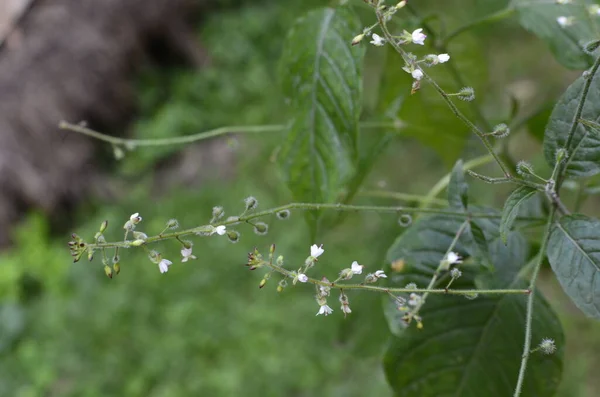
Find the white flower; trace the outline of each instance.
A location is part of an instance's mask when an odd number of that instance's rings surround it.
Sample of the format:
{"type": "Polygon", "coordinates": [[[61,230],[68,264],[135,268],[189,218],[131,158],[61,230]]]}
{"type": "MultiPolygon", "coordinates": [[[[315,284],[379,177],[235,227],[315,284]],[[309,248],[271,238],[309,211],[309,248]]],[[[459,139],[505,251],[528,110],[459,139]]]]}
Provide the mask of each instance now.
{"type": "Polygon", "coordinates": [[[317,258],[324,253],[324,249],[322,247],[323,245],[318,246],[315,244],[313,244],[310,249],[311,254],[309,255],[312,257],[316,259],[317,258]]]}
{"type": "Polygon", "coordinates": [[[160,272],[163,273],[167,272],[169,267],[172,263],[172,262],[166,259],[162,259],[158,264],[160,272]]]}
{"type": "Polygon", "coordinates": [[[363,266],[358,263],[357,261],[353,261],[352,265],[351,266],[351,270],[353,274],[361,274],[362,272],[363,266]]]}
{"type": "Polygon", "coordinates": [[[446,261],[447,261],[449,265],[460,263],[462,263],[462,260],[458,254],[454,252],[449,252],[446,257],[446,261]]]}
{"type": "Polygon", "coordinates": [[[224,225],[220,225],[215,228],[215,232],[219,235],[224,235],[226,232],[226,226],[224,225]]]}
{"type": "Polygon", "coordinates": [[[443,53],[445,54],[441,54],[437,55],[437,59],[439,63],[443,63],[447,62],[450,58],[449,54],[443,53]]]}
{"type": "Polygon", "coordinates": [[[566,27],[572,25],[574,18],[572,17],[560,16],[556,19],[558,24],[562,27],[566,27]]]}
{"type": "Polygon", "coordinates": [[[139,213],[135,213],[130,216],[130,221],[134,224],[136,224],[142,221],[142,217],[138,215],[140,214],[139,213]]]}
{"type": "Polygon", "coordinates": [[[190,259],[197,259],[197,257],[192,254],[192,247],[188,248],[183,248],[181,251],[182,258],[182,262],[186,262],[190,259]]]}
{"type": "Polygon", "coordinates": [[[424,40],[425,40],[427,36],[426,35],[422,33],[423,28],[419,28],[412,32],[411,37],[412,35],[412,42],[415,44],[424,45],[424,40]]]}
{"type": "Polygon", "coordinates": [[[315,315],[319,315],[323,314],[326,316],[332,313],[333,311],[327,304],[321,306],[317,314],[315,315]]]}
{"type": "Polygon", "coordinates": [[[342,304],[341,307],[342,312],[345,314],[350,314],[352,312],[349,306],[349,305],[342,304]]]}
{"type": "Polygon", "coordinates": [[[416,69],[411,72],[412,77],[416,80],[420,80],[423,76],[423,72],[419,69],[416,69]]]}
{"type": "Polygon", "coordinates": [[[564,5],[569,4],[573,1],[571,0],[556,0],[556,3],[560,5],[564,5]]]}
{"type": "Polygon", "coordinates": [[[421,300],[421,296],[417,294],[413,293],[412,292],[409,296],[409,299],[408,304],[411,306],[417,306],[420,304],[421,300]]]}
{"type": "Polygon", "coordinates": [[[378,278],[387,278],[387,277],[384,272],[383,270],[377,270],[374,274],[375,277],[378,278]]]}
{"type": "Polygon", "coordinates": [[[588,12],[593,16],[599,16],[600,14],[600,6],[598,5],[592,5],[588,7],[588,12]]]}
{"type": "Polygon", "coordinates": [[[302,274],[298,274],[298,281],[303,282],[301,283],[306,283],[308,281],[308,277],[304,274],[300,273],[302,274]]]}
{"type": "Polygon", "coordinates": [[[372,34],[372,41],[371,39],[370,43],[376,46],[383,46],[385,43],[385,39],[375,33],[372,34]]]}

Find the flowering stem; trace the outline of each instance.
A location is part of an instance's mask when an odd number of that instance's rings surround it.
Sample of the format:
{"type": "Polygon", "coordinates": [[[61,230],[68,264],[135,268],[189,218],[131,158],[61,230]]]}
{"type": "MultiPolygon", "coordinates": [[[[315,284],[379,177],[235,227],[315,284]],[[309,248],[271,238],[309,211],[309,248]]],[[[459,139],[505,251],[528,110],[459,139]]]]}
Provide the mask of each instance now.
{"type": "MultiPolygon", "coordinates": [[[[424,292],[419,302],[416,306],[410,313],[408,318],[410,319],[414,316],[419,313],[419,311],[424,304],[428,295],[433,288],[438,279],[440,272],[445,264],[444,260],[453,249],[464,231],[469,224],[469,220],[465,220],[461,225],[455,235],[455,236],[439,264],[432,277],[426,289],[429,291],[424,292]]],[[[447,291],[447,288],[443,289],[447,291]]]]}
{"type": "Polygon", "coordinates": [[[425,196],[403,193],[399,192],[395,192],[380,190],[375,190],[371,191],[363,191],[359,192],[359,195],[365,197],[387,198],[394,199],[404,201],[412,201],[422,203],[429,203],[438,205],[443,206],[447,206],[447,201],[442,199],[432,198],[425,196]]]}
{"type": "MultiPolygon", "coordinates": [[[[512,178],[510,171],[495,151],[483,132],[460,111],[441,87],[421,68],[419,69],[423,72],[423,77],[435,88],[446,103],[454,115],[458,118],[473,132],[477,135],[489,153],[500,167],[507,178],[512,178]]],[[[386,39],[405,60],[408,60],[408,54],[392,36],[387,27],[384,15],[380,12],[377,12],[376,14],[384,35],[386,39]]]]}
{"type": "MultiPolygon", "coordinates": [[[[288,210],[309,210],[313,211],[326,210],[353,212],[407,213],[423,213],[473,218],[499,218],[503,215],[492,213],[472,213],[442,209],[420,208],[396,206],[351,205],[339,204],[311,203],[292,203],[285,205],[258,212],[251,213],[221,222],[220,225],[227,226],[251,221],[253,219],[275,214],[281,211],[288,210]]],[[[206,232],[209,230],[209,225],[202,225],[194,228],[148,237],[145,241],[146,244],[178,237],[206,232]]],[[[131,248],[132,241],[119,242],[87,244],[88,248],[94,249],[116,247],[131,248]]],[[[522,217],[518,220],[534,221],[538,221],[540,218],[532,217],[522,217]]]]}
{"type": "MultiPolygon", "coordinates": [[[[355,290],[364,290],[375,291],[385,293],[414,293],[433,294],[461,295],[484,294],[492,295],[511,294],[529,294],[529,290],[517,289],[497,289],[479,290],[475,289],[467,290],[433,289],[431,283],[429,287],[425,289],[411,288],[395,288],[381,287],[363,284],[338,284],[335,282],[325,282],[321,280],[312,278],[308,278],[307,283],[334,288],[346,290],[352,289],[355,290]]],[[[286,269],[275,264],[264,261],[261,264],[266,266],[279,273],[292,279],[296,276],[295,272],[286,269]]]]}
{"type": "Polygon", "coordinates": [[[514,397],[520,396],[524,380],[530,349],[531,351],[531,342],[532,332],[531,327],[533,312],[533,305],[536,281],[544,258],[556,210],[556,206],[552,206],[549,214],[546,228],[540,249],[540,253],[534,266],[528,290],[530,292],[528,296],[525,329],[525,338],[521,363],[518,379],[514,394],[514,397]]]}

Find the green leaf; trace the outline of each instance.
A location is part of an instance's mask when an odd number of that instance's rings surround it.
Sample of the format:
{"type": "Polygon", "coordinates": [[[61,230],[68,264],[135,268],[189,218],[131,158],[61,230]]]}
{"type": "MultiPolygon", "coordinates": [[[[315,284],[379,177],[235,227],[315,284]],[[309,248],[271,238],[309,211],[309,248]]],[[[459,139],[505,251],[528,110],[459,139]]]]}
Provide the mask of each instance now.
{"type": "Polygon", "coordinates": [[[490,270],[494,269],[493,265],[491,262],[487,241],[484,233],[482,229],[478,226],[476,222],[472,221],[469,224],[467,231],[472,239],[473,243],[473,255],[482,265],[490,270]]]}
{"type": "Polygon", "coordinates": [[[518,20],[522,27],[531,32],[547,43],[557,60],[564,66],[571,69],[584,69],[590,66],[593,59],[583,51],[582,44],[597,38],[600,26],[596,17],[588,12],[586,5],[592,5],[593,1],[581,0],[575,0],[572,4],[564,5],[557,5],[554,1],[540,0],[513,0],[512,5],[517,11],[518,20]],[[561,27],[557,21],[560,16],[573,17],[573,23],[569,26],[561,27]]]}
{"type": "Polygon", "coordinates": [[[500,233],[502,240],[506,245],[507,242],[507,236],[519,212],[520,206],[536,194],[536,190],[526,186],[520,186],[512,192],[505,203],[500,224],[500,233]]]}
{"type": "MultiPolygon", "coordinates": [[[[555,154],[557,149],[563,147],[566,143],[567,138],[582,95],[585,79],[581,76],[571,85],[561,97],[555,106],[546,129],[544,141],[544,153],[547,161],[552,167],[555,163],[555,154]]],[[[584,125],[578,124],[571,145],[569,158],[567,160],[566,175],[578,177],[592,176],[600,172],[600,134],[588,130],[584,125]]],[[[600,121],[600,80],[596,74],[592,80],[580,118],[595,122],[600,121]]]]}
{"type": "MultiPolygon", "coordinates": [[[[479,397],[502,397],[512,395],[517,379],[521,359],[525,325],[526,297],[521,295],[481,296],[473,301],[457,296],[429,295],[421,311],[424,327],[420,330],[413,326],[404,329],[399,311],[390,303],[386,308],[388,322],[395,335],[384,358],[384,366],[387,378],[397,396],[437,397],[442,396],[479,397]]],[[[427,285],[463,220],[444,216],[433,216],[420,219],[395,242],[388,252],[388,262],[401,261],[404,265],[401,272],[389,272],[390,286],[399,287],[414,281],[420,288],[427,285]]],[[[507,248],[499,237],[497,219],[478,222],[488,237],[491,257],[496,269],[495,273],[486,273],[483,280],[486,288],[527,288],[527,283],[518,274],[528,258],[528,248],[524,237],[519,232],[509,232],[507,248]]],[[[523,392],[523,396],[552,396],[557,389],[562,371],[562,351],[552,356],[531,355],[523,392]]],[[[540,294],[536,294],[532,327],[534,346],[545,337],[553,338],[559,348],[565,343],[559,320],[540,294]]],[[[462,268],[463,276],[454,282],[452,288],[459,289],[474,288],[480,277],[475,270],[465,263],[462,268]]],[[[469,236],[465,235],[459,239],[456,250],[466,257],[474,254],[469,236]]],[[[448,283],[448,277],[442,274],[438,289],[448,283]]]]}
{"type": "Polygon", "coordinates": [[[553,227],[548,244],[547,254],[550,263],[563,289],[577,306],[581,310],[588,316],[600,319],[600,221],[578,214],[562,217],[553,227]]]}
{"type": "MultiPolygon", "coordinates": [[[[420,90],[412,96],[410,93],[413,80],[410,74],[403,72],[404,60],[389,46],[380,85],[379,100],[376,113],[385,115],[392,119],[400,119],[403,123],[402,135],[414,137],[427,146],[433,148],[448,165],[453,164],[462,152],[469,137],[472,133],[451,111],[446,103],[430,84],[423,84],[420,90]]],[[[472,34],[464,34],[450,44],[448,50],[451,55],[450,62],[426,70],[447,93],[457,92],[465,86],[473,87],[478,96],[481,88],[482,94],[487,81],[487,63],[480,42],[472,34]],[[468,76],[463,82],[461,76],[468,76]]],[[[471,120],[478,121],[477,115],[473,110],[476,104],[453,100],[460,110],[471,120]]],[[[417,51],[422,50],[419,56],[439,52],[430,45],[434,42],[426,40],[424,48],[410,49],[417,51]]],[[[408,30],[419,28],[419,23],[408,27],[408,21],[398,20],[401,27],[408,30]]]]}
{"type": "MultiPolygon", "coordinates": [[[[348,8],[341,7],[317,9],[300,18],[291,28],[284,43],[284,49],[280,64],[280,73],[283,92],[290,104],[292,119],[280,152],[278,156],[284,180],[290,189],[295,200],[313,202],[335,202],[340,193],[355,174],[358,160],[357,138],[362,96],[361,82],[364,46],[350,46],[351,39],[361,28],[360,22],[348,8]]],[[[315,226],[317,215],[313,214],[311,222],[315,226]]]]}
{"type": "Polygon", "coordinates": [[[447,189],[448,191],[448,201],[451,208],[456,208],[466,210],[468,203],[468,186],[464,177],[464,166],[462,160],[457,160],[451,174],[449,184],[447,189]]]}

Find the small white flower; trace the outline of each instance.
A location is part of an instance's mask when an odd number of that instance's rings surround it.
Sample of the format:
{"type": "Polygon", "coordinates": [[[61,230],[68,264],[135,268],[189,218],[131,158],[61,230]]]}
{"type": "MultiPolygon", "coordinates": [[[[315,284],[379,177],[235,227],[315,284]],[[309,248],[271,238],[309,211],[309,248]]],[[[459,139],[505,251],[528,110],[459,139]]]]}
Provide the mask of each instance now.
{"type": "Polygon", "coordinates": [[[593,16],[600,16],[600,6],[598,5],[592,5],[588,7],[588,12],[593,16]]]}
{"type": "Polygon", "coordinates": [[[423,76],[423,72],[419,69],[416,69],[411,72],[412,77],[416,80],[420,80],[423,76]]]}
{"type": "Polygon", "coordinates": [[[447,261],[449,265],[455,264],[462,263],[462,260],[458,254],[454,252],[449,252],[446,257],[446,261],[447,261]]]}
{"type": "Polygon", "coordinates": [[[358,263],[357,261],[353,261],[352,265],[351,266],[351,270],[353,274],[361,274],[362,272],[363,266],[358,263]]]}
{"type": "Polygon", "coordinates": [[[215,228],[215,232],[219,235],[224,235],[226,232],[226,226],[224,225],[220,225],[215,228]]]}
{"type": "Polygon", "coordinates": [[[557,21],[557,22],[561,27],[565,27],[569,26],[573,24],[574,18],[572,17],[560,16],[556,19],[557,21]]]}
{"type": "Polygon", "coordinates": [[[342,312],[345,314],[350,314],[352,312],[349,306],[350,305],[346,305],[342,304],[341,307],[342,312]]]}
{"type": "Polygon", "coordinates": [[[197,257],[192,254],[192,247],[188,248],[183,248],[181,251],[182,258],[182,262],[186,262],[190,259],[197,259],[197,257]]]}
{"type": "Polygon", "coordinates": [[[322,314],[326,316],[332,313],[333,311],[327,304],[321,306],[317,314],[315,315],[320,315],[322,314]]]}
{"type": "Polygon", "coordinates": [[[306,283],[308,281],[308,277],[304,274],[300,273],[302,274],[298,274],[298,281],[303,282],[301,283],[306,283]]]}
{"type": "Polygon", "coordinates": [[[408,304],[411,306],[417,306],[420,304],[421,300],[421,296],[417,294],[413,293],[412,292],[409,296],[408,304]]]}
{"type": "Polygon", "coordinates": [[[411,37],[412,35],[412,42],[415,44],[424,45],[424,42],[427,36],[426,35],[422,33],[423,28],[419,28],[412,32],[411,37]]]}
{"type": "Polygon", "coordinates": [[[437,59],[439,63],[443,63],[447,62],[450,58],[449,54],[443,53],[445,54],[441,54],[437,55],[437,59]]]}
{"type": "Polygon", "coordinates": [[[164,273],[168,271],[169,267],[172,263],[172,262],[166,259],[162,259],[158,264],[159,269],[161,273],[164,273]]]}
{"type": "Polygon", "coordinates": [[[377,270],[374,274],[376,278],[387,278],[387,277],[384,272],[383,270],[377,270]]]}
{"type": "Polygon", "coordinates": [[[375,33],[372,34],[372,41],[371,39],[370,43],[376,46],[383,46],[385,43],[385,39],[375,33]]]}
{"type": "Polygon", "coordinates": [[[313,244],[310,248],[310,256],[316,259],[317,258],[324,253],[324,249],[321,247],[323,246],[322,244],[318,246],[315,244],[313,244]]]}
{"type": "Polygon", "coordinates": [[[136,224],[142,221],[142,217],[138,215],[140,214],[139,213],[135,213],[130,216],[130,221],[134,224],[136,224]]]}
{"type": "Polygon", "coordinates": [[[563,5],[569,4],[573,1],[571,0],[556,0],[556,4],[563,5]]]}

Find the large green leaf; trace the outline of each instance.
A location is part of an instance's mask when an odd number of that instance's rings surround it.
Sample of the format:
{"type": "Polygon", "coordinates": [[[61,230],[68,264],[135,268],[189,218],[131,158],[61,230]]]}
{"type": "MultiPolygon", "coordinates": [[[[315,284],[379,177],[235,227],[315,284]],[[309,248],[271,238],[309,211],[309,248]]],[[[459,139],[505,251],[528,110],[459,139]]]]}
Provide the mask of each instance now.
{"type": "Polygon", "coordinates": [[[543,40],[549,45],[552,52],[557,59],[563,66],[573,69],[584,69],[590,66],[593,59],[583,51],[582,44],[598,37],[600,33],[600,21],[596,15],[591,15],[587,7],[594,2],[583,0],[574,0],[571,4],[559,5],[555,1],[541,0],[513,0],[512,5],[516,9],[519,22],[524,28],[530,31],[543,40]],[[570,26],[561,27],[556,19],[562,16],[573,18],[573,22],[570,26]]]}
{"type": "Polygon", "coordinates": [[[350,46],[351,39],[361,28],[360,22],[348,8],[341,7],[317,9],[300,18],[291,28],[285,41],[280,66],[280,72],[283,92],[291,108],[292,120],[278,157],[285,180],[296,200],[314,202],[334,202],[351,178],[355,175],[358,158],[357,144],[358,122],[361,110],[361,83],[364,46],[350,46]]]}
{"type": "MultiPolygon", "coordinates": [[[[544,154],[549,164],[553,166],[555,162],[555,154],[557,149],[563,147],[566,143],[567,138],[582,95],[585,79],[580,76],[564,93],[555,106],[547,126],[544,139],[544,154]]],[[[600,135],[579,124],[575,132],[571,145],[566,171],[567,175],[579,177],[590,176],[600,172],[600,135]]],[[[600,118],[600,80],[596,74],[591,82],[581,116],[584,119],[597,122],[600,118]]]]}
{"type": "Polygon", "coordinates": [[[551,233],[547,251],[549,261],[562,287],[577,306],[581,310],[588,316],[600,319],[600,221],[582,215],[577,214],[562,217],[555,225],[551,233]]]}
{"type": "MultiPolygon", "coordinates": [[[[404,329],[395,306],[390,304],[387,309],[388,321],[395,335],[385,356],[384,363],[386,375],[397,396],[437,397],[442,396],[471,397],[503,397],[512,395],[517,379],[521,359],[525,325],[526,297],[521,295],[481,296],[474,300],[454,296],[430,295],[421,311],[424,327],[420,330],[413,326],[404,329]]],[[[463,220],[444,216],[434,216],[420,219],[393,244],[388,253],[389,262],[402,260],[404,264],[401,272],[389,274],[391,285],[397,287],[414,281],[420,288],[427,285],[463,220]]],[[[488,288],[526,288],[527,283],[517,274],[528,259],[528,248],[524,237],[518,232],[509,233],[507,246],[499,239],[499,220],[487,220],[478,223],[488,236],[490,252],[496,271],[479,277],[474,267],[462,267],[463,276],[455,281],[452,288],[474,288],[476,284],[488,288]]],[[[552,396],[557,389],[562,371],[562,351],[554,356],[543,356],[538,353],[531,355],[522,396],[552,396]]],[[[539,293],[534,302],[533,343],[537,344],[545,337],[555,338],[560,350],[564,340],[559,320],[539,293]]],[[[472,255],[469,237],[465,235],[458,242],[456,250],[467,258],[472,255]]],[[[443,286],[449,279],[442,277],[439,286],[443,286]]]]}
{"type": "Polygon", "coordinates": [[[528,199],[532,197],[536,194],[536,190],[526,186],[520,186],[512,192],[505,203],[500,224],[500,234],[502,239],[506,244],[508,234],[518,214],[522,204],[526,203],[528,199]]]}
{"type": "MultiPolygon", "coordinates": [[[[468,138],[472,132],[453,114],[446,103],[433,87],[425,82],[417,93],[411,95],[411,87],[413,80],[410,74],[403,71],[404,61],[389,45],[382,78],[377,109],[378,114],[383,114],[391,118],[398,118],[404,122],[402,134],[414,137],[429,147],[433,148],[447,164],[453,164],[463,150],[468,138]]],[[[473,86],[477,95],[482,94],[487,80],[487,63],[480,47],[481,43],[469,34],[463,34],[449,45],[448,52],[451,56],[449,62],[431,67],[427,71],[444,90],[449,93],[456,92],[464,86],[473,86]]],[[[471,120],[478,121],[477,115],[473,110],[473,104],[452,99],[461,111],[471,120]]],[[[425,40],[425,48],[415,48],[421,46],[413,46],[406,50],[418,52],[419,56],[439,52],[432,46],[433,40],[425,40]]],[[[400,20],[399,25],[406,29],[413,29],[405,25],[409,22],[400,20]]]]}

